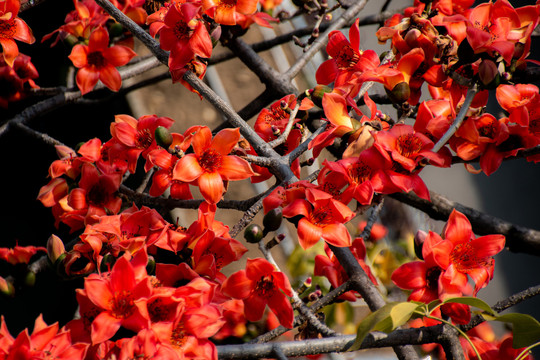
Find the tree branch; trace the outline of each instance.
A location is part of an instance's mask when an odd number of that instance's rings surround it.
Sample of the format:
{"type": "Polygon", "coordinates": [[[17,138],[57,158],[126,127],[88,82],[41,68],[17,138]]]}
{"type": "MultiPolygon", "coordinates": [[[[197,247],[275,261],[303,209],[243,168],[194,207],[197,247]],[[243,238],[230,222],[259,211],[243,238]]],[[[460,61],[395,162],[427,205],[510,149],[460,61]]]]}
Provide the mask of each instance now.
{"type": "Polygon", "coordinates": [[[471,223],[473,232],[479,235],[498,234],[503,234],[506,238],[506,247],[513,252],[520,252],[540,256],[540,231],[535,230],[513,224],[496,217],[481,212],[448,199],[434,192],[430,192],[431,201],[424,200],[411,193],[396,193],[389,196],[422,211],[427,214],[432,218],[436,220],[446,221],[454,208],[466,215],[471,223]]]}

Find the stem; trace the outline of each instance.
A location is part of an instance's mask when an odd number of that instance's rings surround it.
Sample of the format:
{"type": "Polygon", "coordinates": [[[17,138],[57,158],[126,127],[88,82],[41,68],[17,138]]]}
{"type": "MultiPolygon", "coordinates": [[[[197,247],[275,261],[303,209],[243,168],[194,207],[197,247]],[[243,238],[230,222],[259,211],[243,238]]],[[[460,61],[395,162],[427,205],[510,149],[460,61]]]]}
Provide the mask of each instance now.
{"type": "Polygon", "coordinates": [[[464,120],[468,110],[475,96],[478,91],[477,85],[473,85],[468,91],[466,97],[462,106],[460,110],[453,123],[447,131],[441,138],[434,146],[430,151],[437,152],[443,147],[459,128],[464,120]]]}
{"type": "Polygon", "coordinates": [[[429,315],[425,315],[425,317],[434,320],[439,321],[453,328],[454,329],[467,340],[469,344],[472,348],[473,349],[478,360],[482,360],[482,359],[478,351],[470,339],[466,334],[466,333],[454,325],[450,322],[440,318],[433,316],[429,315]]]}
{"type": "Polygon", "coordinates": [[[533,344],[528,347],[527,347],[514,359],[517,360],[521,360],[525,358],[529,353],[531,349],[535,347],[540,345],[540,342],[536,342],[538,343],[533,344]]]}

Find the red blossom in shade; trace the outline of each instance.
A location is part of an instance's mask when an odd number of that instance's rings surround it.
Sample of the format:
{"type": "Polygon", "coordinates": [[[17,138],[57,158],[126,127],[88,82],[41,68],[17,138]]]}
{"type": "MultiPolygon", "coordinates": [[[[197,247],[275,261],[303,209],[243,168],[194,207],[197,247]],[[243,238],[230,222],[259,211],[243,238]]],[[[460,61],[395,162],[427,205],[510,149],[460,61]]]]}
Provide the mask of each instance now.
{"type": "Polygon", "coordinates": [[[13,248],[0,248],[0,259],[8,262],[13,265],[20,263],[24,263],[26,264],[30,261],[31,257],[35,255],[39,251],[47,251],[47,249],[43,247],[27,246],[18,246],[18,245],[13,248]]]}
{"type": "Polygon", "coordinates": [[[212,51],[212,41],[204,23],[198,14],[199,7],[189,2],[184,4],[176,3],[169,6],[162,19],[158,16],[149,17],[148,21],[150,23],[150,34],[154,37],[159,34],[160,40],[160,46],[163,50],[170,51],[170,54],[168,63],[171,73],[175,72],[183,68],[192,60],[197,56],[203,58],[210,58],[212,51]]]}
{"type": "Polygon", "coordinates": [[[19,52],[15,40],[21,41],[27,43],[32,44],[35,40],[31,30],[23,20],[17,16],[20,8],[20,0],[6,0],[0,3],[0,45],[3,51],[3,57],[5,61],[9,66],[13,66],[15,58],[18,56],[19,52]]]}
{"type": "Polygon", "coordinates": [[[242,299],[244,303],[244,309],[246,317],[249,321],[256,321],[261,319],[266,305],[276,314],[281,324],[288,328],[292,328],[294,318],[292,306],[286,296],[292,296],[293,294],[291,286],[287,277],[282,272],[278,272],[271,263],[266,260],[259,258],[254,259],[247,259],[246,270],[241,270],[233,274],[223,283],[222,288],[223,293],[236,299],[242,299]]]}
{"type": "Polygon", "coordinates": [[[258,0],[202,0],[203,10],[207,15],[214,19],[215,23],[226,25],[236,25],[237,21],[237,14],[249,15],[254,14],[257,10],[258,0]]]}
{"type": "Polygon", "coordinates": [[[7,108],[9,103],[21,100],[25,98],[29,90],[40,88],[34,81],[39,75],[29,56],[20,53],[13,61],[12,67],[8,65],[4,58],[0,57],[0,107],[7,108]]]}
{"type": "Polygon", "coordinates": [[[138,331],[149,326],[149,317],[145,303],[152,292],[148,276],[141,279],[136,278],[137,270],[124,255],[115,264],[110,273],[102,274],[91,274],[86,278],[84,286],[86,297],[102,311],[92,320],[91,331],[92,344],[98,344],[109,339],[122,327],[134,331],[138,331]]]}
{"type": "Polygon", "coordinates": [[[95,86],[99,80],[110,89],[117,92],[121,86],[121,77],[116,67],[125,65],[136,55],[134,51],[125,46],[119,45],[109,47],[109,34],[105,28],[99,27],[91,33],[88,45],[79,44],[74,46],[69,56],[75,67],[79,68],[76,78],[77,85],[83,95],[91,91],[95,86]]]}
{"type": "Polygon", "coordinates": [[[306,199],[299,199],[295,200],[283,209],[283,216],[290,218],[300,215],[302,218],[298,222],[297,228],[298,232],[298,240],[303,249],[308,249],[317,243],[321,238],[332,245],[340,247],[350,246],[351,242],[351,237],[344,224],[354,216],[354,212],[341,202],[334,199],[333,196],[323,191],[315,189],[306,189],[306,199]]]}
{"type": "Polygon", "coordinates": [[[76,39],[88,39],[92,31],[93,30],[101,26],[105,26],[110,17],[94,0],[75,0],[73,1],[75,9],[68,14],[65,19],[65,25],[60,26],[58,29],[46,35],[42,38],[42,42],[46,41],[51,38],[54,34],[58,33],[57,37],[54,41],[51,46],[56,45],[59,40],[63,40],[70,36],[74,37],[76,39]]]}
{"type": "MultiPolygon", "coordinates": [[[[128,115],[115,115],[115,122],[111,124],[110,129],[111,134],[116,142],[109,151],[110,157],[127,159],[128,169],[131,173],[135,173],[138,159],[141,155],[146,159],[149,153],[158,147],[155,138],[155,131],[158,126],[169,128],[175,121],[167,117],[158,117],[155,115],[147,115],[141,116],[138,120],[128,115]]],[[[145,171],[147,171],[154,165],[150,162],[145,163],[145,171]]]]}
{"type": "Polygon", "coordinates": [[[250,177],[254,174],[248,162],[234,155],[228,155],[240,139],[240,134],[239,129],[226,129],[222,130],[212,139],[211,130],[207,127],[203,127],[193,136],[192,143],[194,153],[185,155],[176,164],[173,171],[173,180],[179,180],[183,182],[193,183],[198,186],[205,200],[210,203],[214,204],[220,201],[225,190],[223,180],[242,180],[250,177]]]}
{"type": "Polygon", "coordinates": [[[496,96],[497,100],[503,109],[509,112],[509,121],[525,127],[529,126],[530,122],[538,121],[540,118],[540,114],[538,110],[540,103],[540,94],[537,86],[530,84],[517,84],[513,85],[501,85],[496,88],[496,96]]]}

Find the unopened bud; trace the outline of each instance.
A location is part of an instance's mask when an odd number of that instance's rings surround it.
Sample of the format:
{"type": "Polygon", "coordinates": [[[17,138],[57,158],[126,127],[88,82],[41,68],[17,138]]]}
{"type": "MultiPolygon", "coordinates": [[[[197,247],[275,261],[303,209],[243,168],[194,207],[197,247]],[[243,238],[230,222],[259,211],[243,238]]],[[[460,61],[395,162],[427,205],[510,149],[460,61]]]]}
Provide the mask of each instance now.
{"type": "Polygon", "coordinates": [[[36,274],[32,271],[28,271],[24,279],[24,285],[27,287],[32,287],[35,285],[36,279],[36,274]]]}
{"type": "Polygon", "coordinates": [[[218,26],[212,31],[210,35],[212,42],[213,47],[216,47],[219,42],[222,32],[221,26],[218,26]]]}
{"type": "Polygon", "coordinates": [[[5,296],[12,297],[14,297],[15,293],[15,290],[11,282],[9,281],[8,281],[2,277],[0,277],[0,293],[5,296]]]}
{"type": "Polygon", "coordinates": [[[399,82],[401,83],[396,84],[392,90],[387,90],[389,89],[385,88],[387,94],[392,102],[395,103],[400,104],[406,101],[407,101],[410,96],[410,88],[408,83],[404,82],[399,82]]]}
{"type": "Polygon", "coordinates": [[[428,234],[422,230],[418,230],[414,238],[414,250],[416,255],[419,259],[424,260],[422,253],[423,245],[428,234]]]}
{"type": "Polygon", "coordinates": [[[158,126],[155,130],[155,135],[156,143],[160,146],[166,149],[168,149],[171,144],[172,144],[173,140],[173,138],[171,134],[168,129],[162,126],[158,126]]]}
{"type": "Polygon", "coordinates": [[[332,14],[330,13],[325,15],[325,20],[327,21],[331,21],[332,19],[332,14]]]}
{"type": "Polygon", "coordinates": [[[276,208],[267,212],[263,219],[263,225],[265,234],[266,233],[277,230],[281,225],[283,216],[282,213],[282,209],[280,208],[276,208]]]}
{"type": "Polygon", "coordinates": [[[261,227],[257,224],[249,224],[251,225],[247,226],[244,232],[244,237],[248,243],[257,243],[263,239],[263,231],[261,227]]]}
{"type": "Polygon", "coordinates": [[[313,36],[311,37],[318,38],[320,34],[320,32],[319,28],[314,28],[311,35],[313,36]]]}
{"type": "Polygon", "coordinates": [[[59,259],[61,255],[65,254],[65,248],[63,243],[61,239],[57,236],[53,234],[48,238],[46,249],[47,247],[47,254],[51,264],[55,264],[58,259],[59,259]]]}
{"type": "Polygon", "coordinates": [[[480,64],[478,70],[478,74],[481,81],[485,86],[490,87],[492,83],[496,81],[499,76],[497,65],[493,61],[488,59],[484,59],[480,64]]]}
{"type": "Polygon", "coordinates": [[[109,30],[109,34],[111,38],[117,37],[122,35],[124,31],[123,25],[119,23],[116,22],[111,25],[109,30]]]}
{"type": "Polygon", "coordinates": [[[423,34],[417,29],[413,28],[408,31],[404,38],[405,41],[410,48],[414,48],[417,47],[419,37],[423,34]]]}
{"type": "Polygon", "coordinates": [[[322,100],[325,93],[331,93],[333,89],[325,85],[316,85],[313,89],[309,91],[310,93],[311,100],[312,100],[314,104],[321,108],[322,108],[322,100]]]}
{"type": "Polygon", "coordinates": [[[147,274],[151,275],[155,273],[156,266],[156,262],[153,256],[148,256],[148,262],[146,268],[147,274]]]}
{"type": "Polygon", "coordinates": [[[116,261],[116,259],[113,255],[108,253],[104,255],[100,265],[100,271],[102,272],[106,272],[111,271],[113,266],[116,261]]]}

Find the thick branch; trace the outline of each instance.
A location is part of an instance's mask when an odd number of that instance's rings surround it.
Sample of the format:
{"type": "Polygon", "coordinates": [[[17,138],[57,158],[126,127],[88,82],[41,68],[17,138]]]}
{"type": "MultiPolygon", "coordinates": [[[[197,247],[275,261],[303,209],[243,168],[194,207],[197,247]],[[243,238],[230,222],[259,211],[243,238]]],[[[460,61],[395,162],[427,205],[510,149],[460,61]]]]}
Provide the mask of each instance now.
{"type": "Polygon", "coordinates": [[[503,234],[506,238],[506,247],[513,252],[520,252],[540,256],[540,231],[535,230],[513,224],[496,217],[481,212],[450,200],[434,192],[430,192],[431,202],[420,198],[413,194],[398,193],[390,195],[393,198],[407,204],[424,212],[432,218],[436,220],[446,221],[453,209],[455,209],[465,214],[471,223],[473,232],[479,235],[496,234],[503,234]]]}

